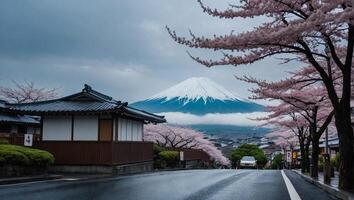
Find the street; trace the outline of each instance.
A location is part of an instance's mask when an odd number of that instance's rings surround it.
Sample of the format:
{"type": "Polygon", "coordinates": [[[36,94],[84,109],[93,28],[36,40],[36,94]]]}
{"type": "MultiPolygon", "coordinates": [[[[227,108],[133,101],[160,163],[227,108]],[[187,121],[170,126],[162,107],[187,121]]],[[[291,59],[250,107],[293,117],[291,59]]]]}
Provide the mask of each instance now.
{"type": "MultiPolygon", "coordinates": [[[[0,186],[0,199],[12,200],[13,199],[49,199],[53,200],[58,199],[115,199],[134,200],[139,199],[150,200],[165,199],[172,200],[176,199],[195,200],[213,199],[218,200],[239,199],[241,200],[250,199],[254,200],[259,199],[283,200],[290,199],[291,194],[294,200],[294,191],[288,189],[283,177],[282,171],[276,170],[185,170],[187,171],[164,172],[152,173],[128,176],[84,180],[66,179],[33,183],[27,183],[3,186],[0,186]]],[[[308,199],[310,200],[319,199],[323,200],[334,199],[326,193],[315,186],[305,181],[292,171],[285,171],[286,176],[294,186],[296,195],[304,200],[308,199]]]]}

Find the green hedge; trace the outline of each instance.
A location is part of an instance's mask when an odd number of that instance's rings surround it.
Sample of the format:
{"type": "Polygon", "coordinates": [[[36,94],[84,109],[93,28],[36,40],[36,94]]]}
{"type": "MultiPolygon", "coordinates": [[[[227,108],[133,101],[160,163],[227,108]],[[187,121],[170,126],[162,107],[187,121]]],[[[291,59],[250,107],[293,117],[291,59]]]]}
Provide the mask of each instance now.
{"type": "Polygon", "coordinates": [[[38,167],[46,167],[54,163],[54,156],[50,153],[46,151],[25,147],[14,145],[5,144],[1,144],[0,147],[0,166],[9,165],[29,166],[38,167]]]}
{"type": "Polygon", "coordinates": [[[338,152],[335,157],[330,159],[331,165],[331,166],[335,168],[335,170],[339,171],[340,159],[340,155],[338,152]]]}
{"type": "Polygon", "coordinates": [[[161,168],[173,168],[178,166],[179,160],[179,152],[177,151],[161,151],[158,155],[159,159],[158,161],[161,168]]]}
{"type": "Polygon", "coordinates": [[[177,151],[163,151],[159,153],[159,155],[162,159],[169,160],[178,160],[179,152],[177,151]]]}

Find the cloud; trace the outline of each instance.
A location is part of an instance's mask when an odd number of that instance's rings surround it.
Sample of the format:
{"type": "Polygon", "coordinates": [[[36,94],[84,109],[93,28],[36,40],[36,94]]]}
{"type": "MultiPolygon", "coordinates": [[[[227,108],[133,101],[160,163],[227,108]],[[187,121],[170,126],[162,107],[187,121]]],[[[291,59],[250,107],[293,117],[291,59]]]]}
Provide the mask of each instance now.
{"type": "MultiPolygon", "coordinates": [[[[263,79],[278,79],[284,76],[284,72],[295,66],[289,65],[280,69],[276,60],[270,59],[255,63],[250,66],[234,68],[230,67],[218,67],[209,69],[198,64],[189,58],[185,50],[189,50],[194,55],[204,58],[220,58],[221,53],[212,51],[188,48],[173,41],[165,29],[166,24],[180,35],[189,37],[189,29],[199,36],[211,37],[215,34],[228,34],[234,29],[239,32],[252,29],[254,24],[258,24],[264,20],[257,19],[243,20],[231,20],[215,18],[203,13],[197,1],[183,0],[116,0],[94,1],[81,0],[41,1],[30,1],[20,2],[12,0],[3,0],[0,9],[0,85],[4,86],[11,85],[13,80],[24,80],[33,81],[37,84],[44,87],[59,87],[63,89],[63,95],[74,92],[86,82],[110,95],[118,97],[122,96],[129,101],[135,101],[143,99],[186,79],[195,76],[205,76],[219,82],[232,92],[238,93],[245,97],[249,95],[247,89],[251,85],[235,80],[234,75],[250,74],[263,79]]],[[[205,0],[206,5],[222,9],[228,7],[228,2],[205,0]]]]}
{"type": "Polygon", "coordinates": [[[163,84],[159,78],[154,75],[154,71],[149,66],[133,63],[128,63],[110,62],[102,60],[65,59],[55,62],[56,58],[50,58],[49,60],[45,59],[38,60],[27,63],[21,60],[16,61],[12,60],[0,60],[1,71],[0,76],[0,85],[6,85],[6,81],[11,80],[15,80],[20,82],[25,81],[34,81],[36,85],[41,87],[56,88],[60,88],[60,94],[64,96],[81,90],[84,83],[89,84],[95,89],[120,100],[131,102],[132,99],[137,99],[151,95],[151,91],[145,89],[155,85],[159,85],[163,84]],[[27,66],[22,69],[21,66],[27,66]]]}
{"type": "Polygon", "coordinates": [[[266,112],[241,113],[229,113],[225,114],[219,113],[213,113],[215,114],[210,113],[202,116],[185,113],[177,112],[168,112],[164,113],[159,113],[159,115],[161,115],[165,116],[168,122],[168,123],[175,124],[183,125],[202,124],[209,124],[226,125],[249,126],[255,126],[260,125],[264,122],[253,120],[252,119],[259,117],[263,117],[268,116],[266,112]]]}

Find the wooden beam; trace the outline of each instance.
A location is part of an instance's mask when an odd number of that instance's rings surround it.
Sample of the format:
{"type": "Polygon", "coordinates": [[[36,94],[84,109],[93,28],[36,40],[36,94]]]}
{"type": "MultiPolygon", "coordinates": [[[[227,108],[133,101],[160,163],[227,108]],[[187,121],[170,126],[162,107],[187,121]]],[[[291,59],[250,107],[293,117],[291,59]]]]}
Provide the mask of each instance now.
{"type": "Polygon", "coordinates": [[[74,139],[74,115],[71,115],[71,141],[75,140],[74,139]]]}
{"type": "Polygon", "coordinates": [[[40,141],[43,141],[43,116],[42,114],[40,121],[40,141]]]}
{"type": "Polygon", "coordinates": [[[115,124],[114,122],[115,128],[115,141],[118,141],[118,132],[119,134],[118,129],[119,118],[117,117],[115,117],[115,124]]]}
{"type": "Polygon", "coordinates": [[[98,115],[98,130],[97,137],[98,135],[97,141],[100,141],[100,115],[98,115]]]}

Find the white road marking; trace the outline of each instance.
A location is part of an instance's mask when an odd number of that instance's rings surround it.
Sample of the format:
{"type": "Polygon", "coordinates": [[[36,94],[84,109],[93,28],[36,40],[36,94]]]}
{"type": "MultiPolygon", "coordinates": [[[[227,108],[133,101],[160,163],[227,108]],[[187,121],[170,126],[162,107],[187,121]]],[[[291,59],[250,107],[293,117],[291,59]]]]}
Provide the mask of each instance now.
{"type": "Polygon", "coordinates": [[[284,171],[285,170],[281,170],[281,173],[289,193],[290,197],[291,200],[301,200],[300,196],[299,195],[295,189],[293,185],[289,179],[286,175],[284,171]]]}
{"type": "Polygon", "coordinates": [[[61,180],[68,181],[72,181],[81,180],[78,178],[64,178],[61,180]]]}
{"type": "Polygon", "coordinates": [[[16,183],[12,183],[8,184],[0,185],[0,188],[5,187],[10,187],[20,185],[18,186],[23,185],[28,185],[37,183],[52,182],[62,181],[64,179],[51,179],[53,180],[49,180],[33,181],[26,182],[16,183]]]}

